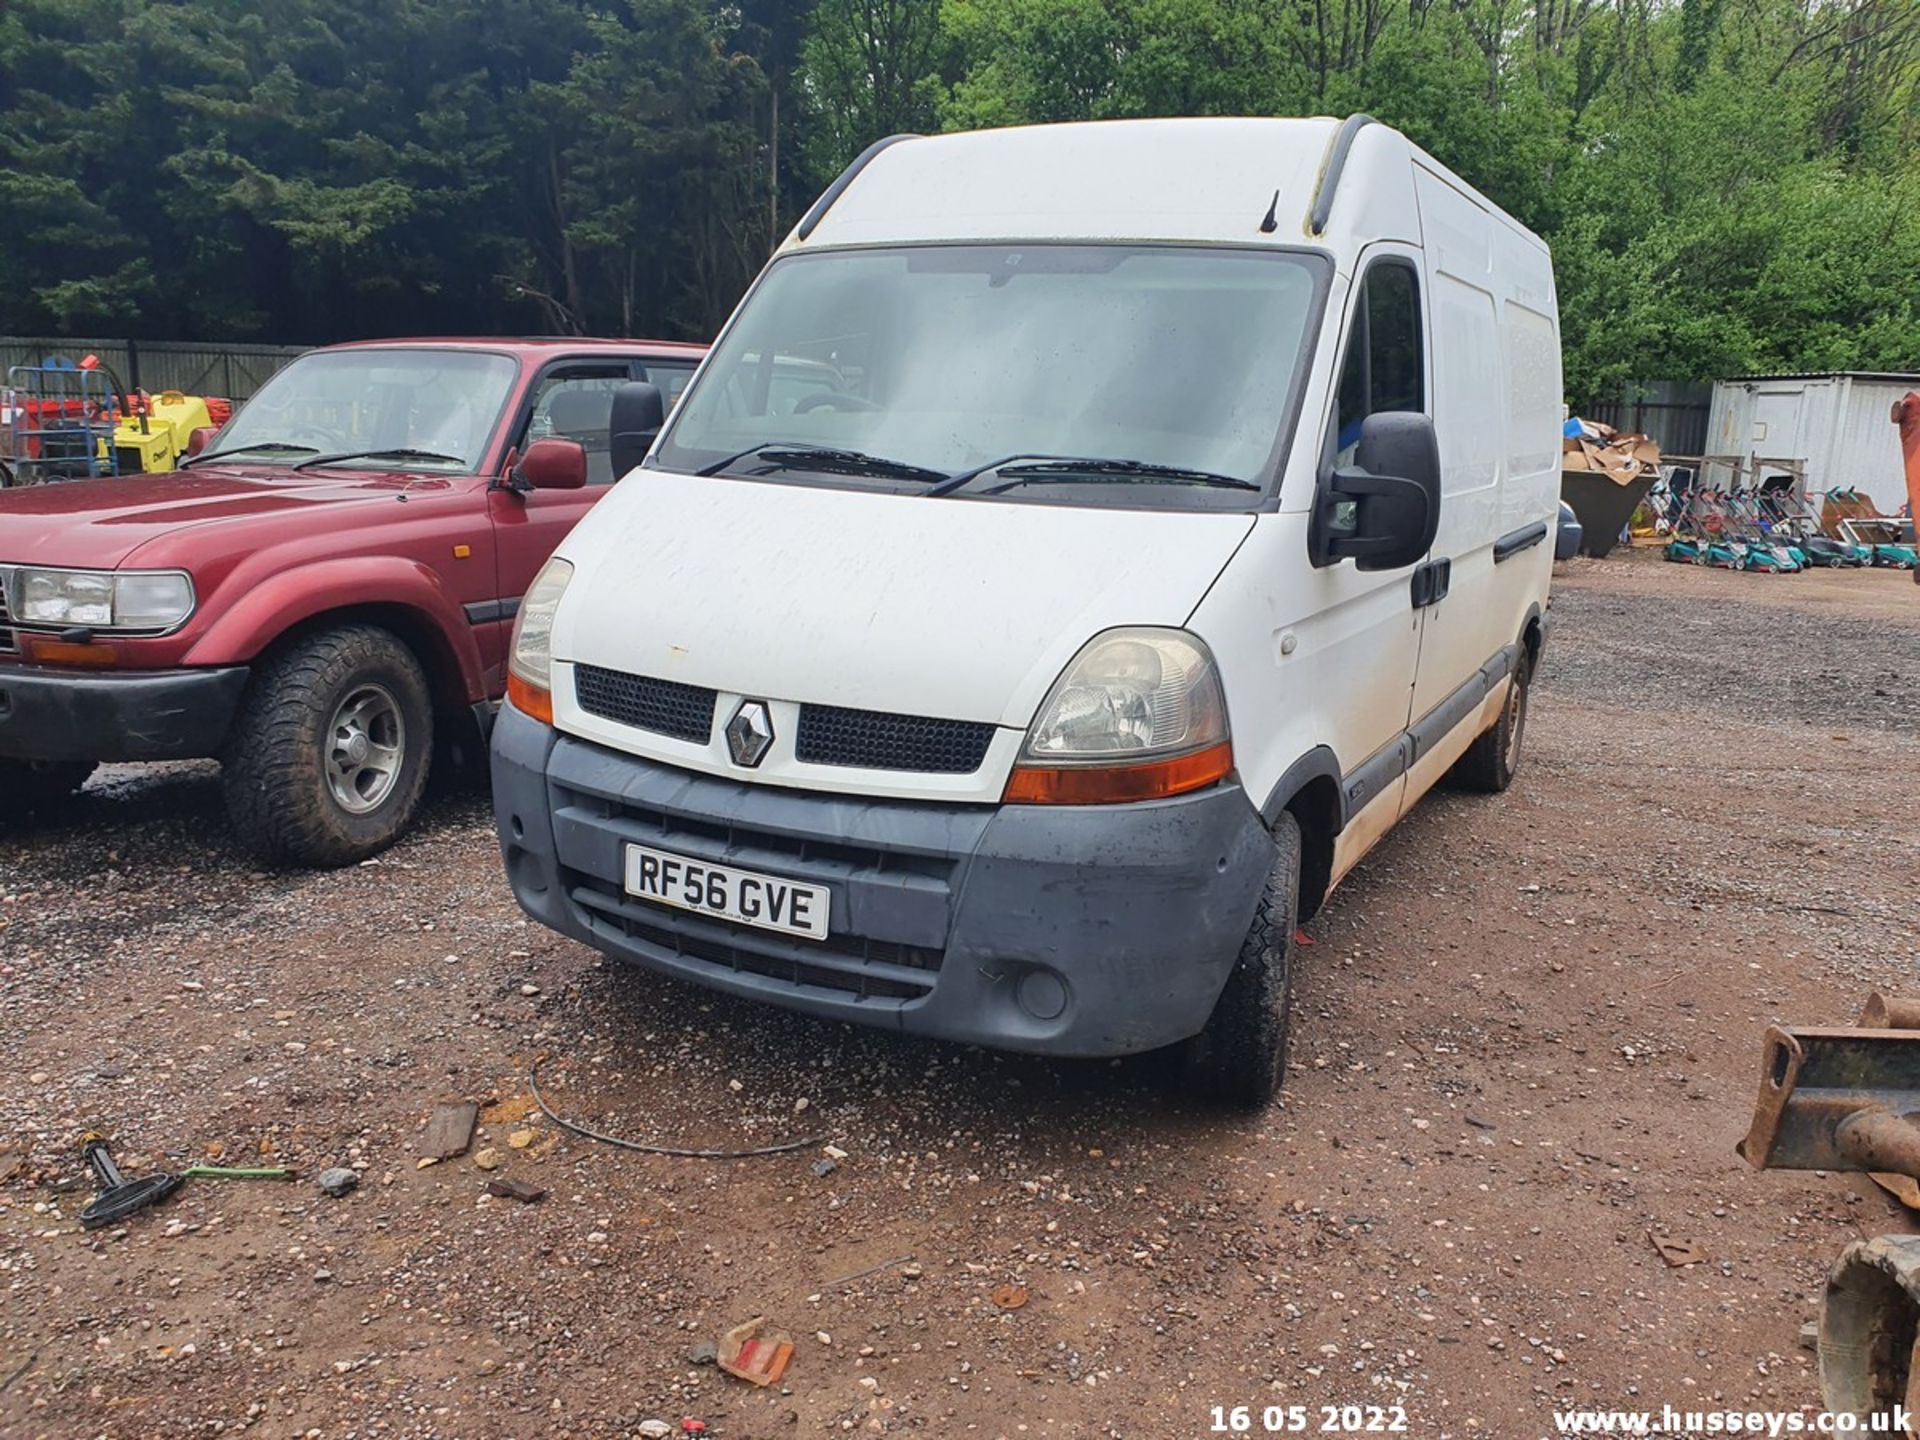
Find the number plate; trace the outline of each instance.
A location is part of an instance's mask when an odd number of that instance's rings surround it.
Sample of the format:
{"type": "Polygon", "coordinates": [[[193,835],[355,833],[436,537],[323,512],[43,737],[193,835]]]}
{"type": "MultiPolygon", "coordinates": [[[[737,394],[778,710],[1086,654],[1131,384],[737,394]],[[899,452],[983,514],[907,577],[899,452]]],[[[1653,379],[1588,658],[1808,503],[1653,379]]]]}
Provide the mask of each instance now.
{"type": "Polygon", "coordinates": [[[635,897],[723,920],[815,940],[827,939],[831,892],[825,887],[719,865],[631,843],[625,851],[625,890],[635,897]]]}

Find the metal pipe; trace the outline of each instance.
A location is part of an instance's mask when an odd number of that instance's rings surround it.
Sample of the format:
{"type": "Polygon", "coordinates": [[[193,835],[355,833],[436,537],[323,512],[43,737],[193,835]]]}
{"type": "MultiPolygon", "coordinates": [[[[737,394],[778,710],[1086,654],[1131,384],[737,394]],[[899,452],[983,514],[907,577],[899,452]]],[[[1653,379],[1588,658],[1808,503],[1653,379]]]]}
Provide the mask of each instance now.
{"type": "Polygon", "coordinates": [[[1871,1029],[1920,1030],[1920,999],[1887,996],[1874,991],[1868,998],[1858,1022],[1859,1027],[1871,1029]]]}
{"type": "Polygon", "coordinates": [[[1834,1133],[1835,1147],[1843,1158],[1862,1170],[1894,1173],[1920,1178],[1920,1130],[1903,1118],[1882,1109],[1860,1110],[1840,1122],[1834,1133]]]}

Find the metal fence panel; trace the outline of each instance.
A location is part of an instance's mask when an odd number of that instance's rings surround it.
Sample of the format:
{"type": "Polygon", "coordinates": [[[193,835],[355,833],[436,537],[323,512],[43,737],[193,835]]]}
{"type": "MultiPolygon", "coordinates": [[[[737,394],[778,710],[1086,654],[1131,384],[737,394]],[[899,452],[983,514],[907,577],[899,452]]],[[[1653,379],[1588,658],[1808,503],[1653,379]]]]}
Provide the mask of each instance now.
{"type": "Polygon", "coordinates": [[[1583,418],[1611,425],[1620,430],[1648,434],[1666,454],[1699,455],[1712,448],[1707,443],[1709,414],[1713,387],[1709,383],[1646,381],[1630,385],[1621,399],[1588,407],[1581,412],[1583,418]]]}
{"type": "Polygon", "coordinates": [[[41,364],[60,356],[76,361],[92,353],[127,386],[154,392],[177,390],[190,394],[214,395],[240,401],[250,398],[269,377],[308,347],[186,342],[133,342],[101,338],[0,337],[0,374],[15,364],[41,364]]]}

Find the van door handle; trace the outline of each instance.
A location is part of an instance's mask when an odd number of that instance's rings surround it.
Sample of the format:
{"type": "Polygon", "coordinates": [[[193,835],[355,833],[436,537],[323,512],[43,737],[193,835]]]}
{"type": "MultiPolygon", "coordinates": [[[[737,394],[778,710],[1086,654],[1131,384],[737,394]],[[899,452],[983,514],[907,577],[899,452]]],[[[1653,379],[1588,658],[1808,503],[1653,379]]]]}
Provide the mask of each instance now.
{"type": "Polygon", "coordinates": [[[1451,561],[1447,557],[1423,563],[1413,573],[1411,580],[1412,605],[1415,610],[1435,604],[1447,596],[1450,586],[1451,561]]]}

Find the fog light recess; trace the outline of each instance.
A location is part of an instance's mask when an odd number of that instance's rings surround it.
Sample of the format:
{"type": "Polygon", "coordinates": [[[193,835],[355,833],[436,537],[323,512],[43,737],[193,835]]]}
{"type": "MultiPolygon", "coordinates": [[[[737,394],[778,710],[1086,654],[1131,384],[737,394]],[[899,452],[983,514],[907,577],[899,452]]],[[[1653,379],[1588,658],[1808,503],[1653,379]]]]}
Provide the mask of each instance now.
{"type": "Polygon", "coordinates": [[[1020,1008],[1032,1018],[1042,1021],[1055,1020],[1066,1010],[1069,994],[1061,976],[1049,970],[1035,968],[1026,970],[1017,982],[1016,997],[1020,1008]]]}

